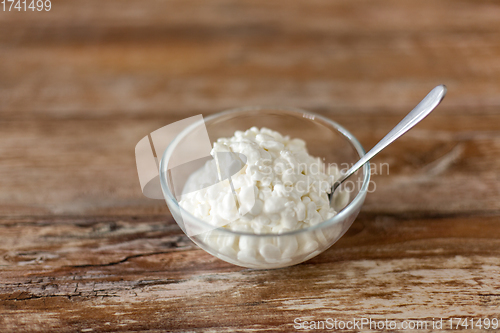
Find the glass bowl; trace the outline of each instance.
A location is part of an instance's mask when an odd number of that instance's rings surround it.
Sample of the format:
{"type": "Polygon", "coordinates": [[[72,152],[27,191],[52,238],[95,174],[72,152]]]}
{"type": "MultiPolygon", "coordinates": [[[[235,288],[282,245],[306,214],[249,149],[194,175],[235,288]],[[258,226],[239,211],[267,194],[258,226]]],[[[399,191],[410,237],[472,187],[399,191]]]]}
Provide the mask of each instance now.
{"type": "MultiPolygon", "coordinates": [[[[169,209],[178,224],[194,243],[209,253],[227,262],[244,267],[262,269],[280,268],[301,263],[323,252],[335,243],[349,228],[359,213],[365,199],[370,178],[370,167],[368,163],[355,174],[350,177],[337,191],[333,205],[338,214],[318,224],[302,229],[276,234],[253,234],[233,231],[222,227],[217,228],[194,216],[180,206],[174,192],[171,173],[167,167],[176,150],[183,149],[183,141],[187,140],[194,127],[189,125],[169,144],[162,157],[159,167],[159,173],[162,191],[169,209]],[[187,226],[203,231],[195,234],[186,233],[187,226]]],[[[239,108],[215,114],[203,119],[211,144],[221,137],[232,137],[237,130],[245,131],[251,127],[265,127],[291,137],[303,139],[306,143],[309,154],[316,157],[321,157],[326,164],[334,164],[341,170],[345,170],[365,154],[363,147],[353,135],[337,123],[324,117],[303,110],[285,107],[259,107],[239,108]]],[[[183,182],[189,177],[190,172],[185,172],[185,176],[183,182]]]]}

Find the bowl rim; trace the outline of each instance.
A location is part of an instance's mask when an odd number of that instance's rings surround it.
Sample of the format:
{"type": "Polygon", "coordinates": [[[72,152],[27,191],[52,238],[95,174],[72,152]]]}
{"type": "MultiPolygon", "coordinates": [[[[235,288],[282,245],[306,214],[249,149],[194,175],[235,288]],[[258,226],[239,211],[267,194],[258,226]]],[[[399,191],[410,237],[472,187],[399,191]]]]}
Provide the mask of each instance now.
{"type": "MultiPolygon", "coordinates": [[[[166,167],[167,155],[171,155],[173,149],[186,134],[199,125],[201,121],[197,121],[184,129],[171,141],[165,150],[159,163],[159,176],[163,195],[168,197],[182,213],[181,215],[187,214],[191,219],[202,226],[221,232],[225,232],[239,236],[247,236],[272,237],[294,235],[304,232],[313,231],[342,222],[353,212],[358,205],[361,207],[366,196],[370,178],[370,163],[366,163],[363,167],[364,176],[361,188],[355,198],[345,207],[334,216],[315,225],[304,228],[281,233],[265,233],[259,234],[236,231],[220,227],[214,228],[214,226],[196,217],[179,205],[179,204],[171,192],[165,177],[167,169],[163,171],[166,167]]],[[[272,111],[281,111],[299,114],[303,117],[311,120],[320,119],[333,127],[349,141],[354,147],[360,158],[365,155],[365,150],[361,144],[352,133],[336,122],[328,118],[321,115],[298,108],[282,106],[266,105],[257,105],[253,106],[247,106],[230,109],[223,111],[204,117],[203,121],[210,121],[229,114],[242,112],[267,110],[272,111]]]]}

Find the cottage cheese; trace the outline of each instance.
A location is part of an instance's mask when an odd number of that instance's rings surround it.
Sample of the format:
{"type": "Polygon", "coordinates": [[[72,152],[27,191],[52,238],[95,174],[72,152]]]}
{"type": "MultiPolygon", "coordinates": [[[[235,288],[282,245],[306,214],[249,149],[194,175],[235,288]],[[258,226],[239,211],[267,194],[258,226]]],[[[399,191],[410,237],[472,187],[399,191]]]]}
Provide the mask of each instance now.
{"type": "MultiPolygon", "coordinates": [[[[256,234],[281,233],[304,228],[317,224],[336,215],[336,211],[329,205],[328,193],[339,172],[335,166],[325,166],[321,159],[309,155],[303,140],[286,136],[266,128],[253,127],[246,131],[236,131],[233,137],[219,139],[214,143],[211,154],[217,162],[218,153],[239,153],[234,156],[245,156],[241,160],[241,166],[230,178],[223,181],[221,175],[228,170],[220,170],[220,164],[209,163],[192,175],[186,184],[184,194],[179,202],[182,207],[196,217],[215,227],[221,227],[236,231],[256,234]],[[213,179],[218,176],[219,180],[213,179]]],[[[268,247],[263,250],[267,256],[272,257],[274,252],[268,247]]]]}

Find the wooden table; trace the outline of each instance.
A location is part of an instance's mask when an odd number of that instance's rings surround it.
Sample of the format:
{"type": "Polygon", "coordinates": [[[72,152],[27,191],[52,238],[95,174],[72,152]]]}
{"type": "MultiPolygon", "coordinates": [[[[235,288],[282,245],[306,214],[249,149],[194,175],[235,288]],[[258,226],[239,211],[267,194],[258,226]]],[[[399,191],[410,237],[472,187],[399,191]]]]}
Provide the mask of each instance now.
{"type": "Polygon", "coordinates": [[[0,12],[0,331],[210,331],[214,332],[257,331],[294,331],[294,320],[307,321],[367,319],[410,323],[419,319],[429,326],[414,331],[431,332],[433,320],[444,319],[443,331],[450,331],[449,318],[500,318],[500,30],[500,2],[463,0],[383,1],[247,1],[213,0],[137,1],[53,0],[50,12],[0,12]],[[376,158],[375,163],[390,163],[390,174],[374,175],[377,190],[368,196],[362,212],[345,236],[327,251],[303,264],[279,270],[251,270],[230,265],[198,249],[177,227],[163,201],[144,198],[140,191],[133,150],[139,139],[161,126],[200,113],[205,116],[228,108],[258,104],[278,104],[304,108],[336,120],[355,134],[369,149],[433,87],[441,82],[448,85],[448,95],[437,111],[376,158]]]}

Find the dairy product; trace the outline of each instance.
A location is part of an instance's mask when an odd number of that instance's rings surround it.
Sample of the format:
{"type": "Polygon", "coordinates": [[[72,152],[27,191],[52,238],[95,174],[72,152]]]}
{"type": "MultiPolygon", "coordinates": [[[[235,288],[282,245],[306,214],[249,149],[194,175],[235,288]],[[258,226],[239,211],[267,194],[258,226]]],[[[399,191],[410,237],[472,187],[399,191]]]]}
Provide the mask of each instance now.
{"type": "Polygon", "coordinates": [[[231,177],[232,187],[228,180],[206,188],[201,184],[217,173],[207,167],[192,175],[186,186],[200,189],[184,195],[180,201],[182,207],[197,217],[215,226],[222,226],[231,230],[255,233],[281,233],[307,227],[318,223],[335,215],[334,209],[330,207],[328,195],[338,170],[332,166],[325,170],[325,165],[320,159],[309,155],[304,141],[300,139],[291,139],[267,128],[260,129],[253,127],[245,132],[237,131],[232,138],[220,138],[214,144],[211,154],[216,157],[217,153],[230,152],[243,154],[246,158],[246,163],[239,171],[231,177]]]}
{"type": "MultiPolygon", "coordinates": [[[[304,140],[288,137],[270,129],[253,127],[248,130],[235,132],[233,137],[219,139],[215,142],[211,153],[216,162],[219,153],[234,153],[238,156],[244,156],[246,160],[241,160],[241,166],[230,178],[223,181],[221,176],[227,170],[221,170],[221,163],[209,164],[191,175],[185,186],[185,193],[179,203],[186,210],[196,217],[217,228],[221,228],[253,234],[279,234],[315,225],[336,215],[336,211],[330,206],[328,195],[335,180],[339,175],[338,169],[332,165],[326,166],[320,158],[309,155],[304,140]]],[[[305,256],[313,253],[321,246],[328,245],[327,236],[320,230],[307,234],[301,234],[280,238],[227,235],[214,230],[201,235],[203,241],[230,258],[256,265],[261,261],[272,263],[289,260],[293,256],[303,252],[305,256]]]]}

